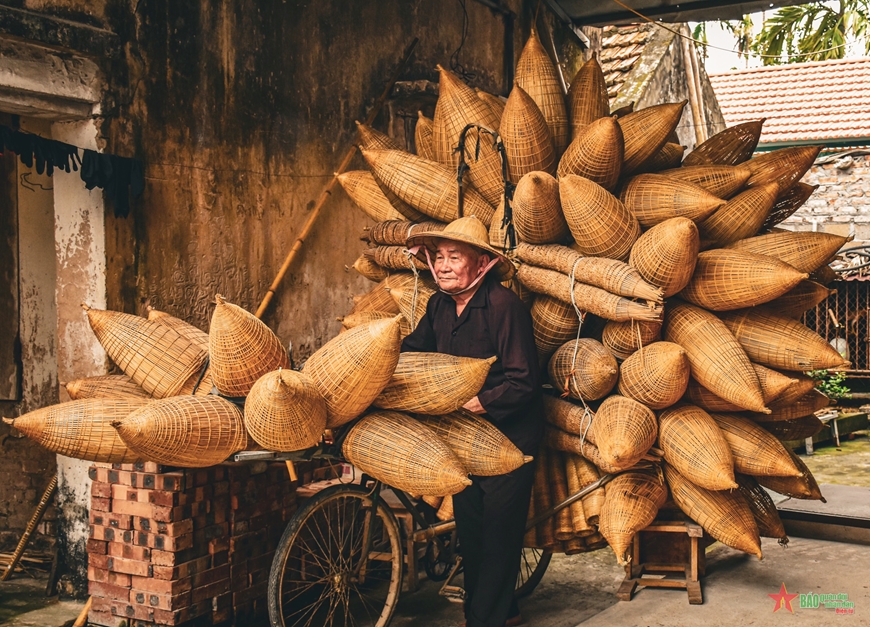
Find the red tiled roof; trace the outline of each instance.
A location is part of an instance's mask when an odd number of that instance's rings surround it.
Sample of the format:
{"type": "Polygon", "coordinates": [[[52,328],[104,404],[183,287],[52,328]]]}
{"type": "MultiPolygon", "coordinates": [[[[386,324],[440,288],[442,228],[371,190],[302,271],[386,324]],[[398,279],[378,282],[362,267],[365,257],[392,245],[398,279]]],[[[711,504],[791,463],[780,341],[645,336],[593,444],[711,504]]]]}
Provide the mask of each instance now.
{"type": "Polygon", "coordinates": [[[599,61],[602,67],[608,89],[608,93],[612,102],[625,81],[628,75],[643,52],[645,46],[653,33],[654,25],[645,23],[622,26],[606,26],[603,30],[599,61]]]}
{"type": "Polygon", "coordinates": [[[870,57],[773,66],[709,75],[719,104],[728,126],[765,117],[760,143],[794,141],[851,140],[870,137],[870,57]]]}

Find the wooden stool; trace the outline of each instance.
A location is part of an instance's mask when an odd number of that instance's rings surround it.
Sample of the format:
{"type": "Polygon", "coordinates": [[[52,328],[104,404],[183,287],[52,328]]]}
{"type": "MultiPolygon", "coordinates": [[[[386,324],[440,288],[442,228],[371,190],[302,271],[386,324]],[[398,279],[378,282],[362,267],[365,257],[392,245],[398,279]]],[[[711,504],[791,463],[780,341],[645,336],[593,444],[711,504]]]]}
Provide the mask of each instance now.
{"type": "Polygon", "coordinates": [[[625,566],[626,576],[617,592],[617,597],[624,601],[630,601],[638,587],[678,588],[687,589],[689,604],[703,604],[703,599],[700,578],[705,572],[705,548],[713,541],[698,524],[690,521],[657,521],[635,535],[632,546],[630,562],[625,566]],[[659,577],[649,577],[644,575],[656,575],[659,577]],[[679,572],[682,576],[674,577],[679,572]]]}

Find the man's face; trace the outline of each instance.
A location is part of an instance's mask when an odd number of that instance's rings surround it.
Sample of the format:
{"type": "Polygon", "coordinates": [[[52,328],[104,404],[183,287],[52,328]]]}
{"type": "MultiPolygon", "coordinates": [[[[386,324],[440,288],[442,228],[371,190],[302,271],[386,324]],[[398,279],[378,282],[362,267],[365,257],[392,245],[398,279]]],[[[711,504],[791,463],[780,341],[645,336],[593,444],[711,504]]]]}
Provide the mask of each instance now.
{"type": "Polygon", "coordinates": [[[444,240],[440,240],[437,245],[434,263],[434,267],[440,287],[446,291],[453,292],[467,288],[477,277],[479,273],[490,261],[489,256],[466,244],[444,240]]]}

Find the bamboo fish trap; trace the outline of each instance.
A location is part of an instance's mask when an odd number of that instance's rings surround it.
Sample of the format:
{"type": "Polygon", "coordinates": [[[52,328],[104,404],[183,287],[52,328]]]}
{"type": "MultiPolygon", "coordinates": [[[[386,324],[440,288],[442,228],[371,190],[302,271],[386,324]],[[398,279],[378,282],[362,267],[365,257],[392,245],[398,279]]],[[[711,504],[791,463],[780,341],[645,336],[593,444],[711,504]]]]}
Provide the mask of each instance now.
{"type": "Polygon", "coordinates": [[[658,172],[661,175],[680,180],[699,186],[718,198],[730,198],[742,189],[748,180],[751,173],[747,165],[731,166],[703,165],[698,166],[681,167],[658,172]]]}
{"type": "Polygon", "coordinates": [[[667,489],[658,476],[649,473],[637,472],[627,472],[616,477],[608,485],[605,499],[600,515],[599,529],[614,551],[620,564],[625,564],[629,561],[627,556],[635,534],[650,525],[667,499],[667,489]]]}
{"type": "Polygon", "coordinates": [[[57,404],[27,413],[17,418],[2,418],[5,422],[53,453],[90,461],[108,463],[130,463],[142,461],[143,457],[128,448],[111,425],[112,421],[122,419],[149,403],[149,399],[115,398],[90,398],[57,404]]]}
{"type": "Polygon", "coordinates": [[[645,280],[661,289],[665,297],[669,297],[677,293],[687,285],[695,270],[700,244],[699,232],[696,224],[687,218],[678,217],[666,220],[652,227],[637,240],[632,248],[628,263],[636,269],[645,280]]]}
{"type": "Polygon", "coordinates": [[[837,291],[810,280],[805,280],[783,295],[769,302],[768,308],[780,314],[799,320],[805,312],[815,307],[823,302],[837,291]]]}
{"type": "Polygon", "coordinates": [[[725,324],[720,321],[712,314],[696,306],[678,302],[669,310],[664,327],[664,339],[682,346],[686,351],[691,367],[691,374],[698,382],[718,396],[745,409],[767,413],[758,378],[743,348],[725,324]]]}
{"type": "Polygon", "coordinates": [[[127,376],[123,375],[103,375],[77,379],[66,383],[65,387],[72,400],[97,399],[151,399],[152,397],[127,376]]]}
{"type": "Polygon", "coordinates": [[[456,411],[479,392],[496,358],[478,359],[435,353],[406,352],[400,355],[390,380],[373,402],[378,408],[432,415],[441,415],[456,411]]]}
{"type": "Polygon", "coordinates": [[[591,443],[588,438],[564,432],[557,428],[548,425],[545,429],[545,436],[544,441],[549,449],[580,455],[603,471],[609,473],[623,472],[626,468],[612,466],[602,457],[596,445],[591,443]]]}
{"type": "Polygon", "coordinates": [[[508,99],[498,129],[504,145],[508,166],[508,174],[510,181],[516,184],[522,177],[531,172],[542,171],[552,175],[556,174],[556,169],[558,160],[546,121],[544,116],[534,101],[519,85],[515,84],[508,99]]]}
{"type": "Polygon", "coordinates": [[[127,446],[143,459],[167,465],[196,468],[210,466],[223,462],[232,454],[247,447],[248,439],[241,412],[233,403],[214,395],[204,396],[180,396],[152,402],[131,413],[126,417],[111,423],[127,446]]]}
{"type": "Polygon", "coordinates": [[[774,258],[737,250],[716,249],[699,253],[693,277],[680,293],[681,298],[712,311],[727,311],[751,307],[770,301],[786,293],[809,276],[774,258]]]}
{"type": "Polygon", "coordinates": [[[844,244],[851,240],[851,237],[844,237],[832,234],[817,232],[799,232],[781,231],[737,241],[726,247],[772,256],[790,265],[803,272],[812,272],[828,262],[844,244]]]}
{"type": "Polygon", "coordinates": [[[389,274],[387,270],[381,267],[364,254],[359,256],[351,267],[364,277],[375,282],[379,282],[386,278],[389,274]]]}
{"type": "Polygon", "coordinates": [[[625,360],[637,350],[661,338],[661,322],[645,322],[639,321],[617,322],[610,321],[606,324],[602,332],[602,344],[619,360],[625,360]]]}
{"type": "Polygon", "coordinates": [[[555,178],[545,172],[530,172],[521,178],[515,190],[512,204],[514,225],[520,239],[531,244],[542,244],[562,242],[569,236],[570,232],[561,209],[558,183],[555,178]]]}
{"type": "Polygon", "coordinates": [[[734,480],[734,462],[732,453],[727,440],[718,425],[709,414],[696,406],[682,405],[664,410],[659,416],[659,446],[663,451],[665,461],[682,475],[696,485],[709,490],[727,490],[738,487],[734,480]]]}
{"type": "Polygon", "coordinates": [[[624,153],[623,176],[629,175],[643,167],[646,162],[658,153],[677,126],[687,101],[676,103],[656,105],[630,113],[618,119],[624,138],[624,153]]]}
{"type": "Polygon", "coordinates": [[[752,173],[746,185],[750,187],[776,181],[780,190],[786,190],[801,179],[813,164],[823,146],[800,146],[771,151],[749,160],[745,163],[752,173]]]}
{"type": "Polygon", "coordinates": [[[643,169],[644,172],[658,172],[676,168],[680,166],[686,147],[670,141],[665,143],[663,147],[644,164],[643,169]]]}
{"type": "Polygon", "coordinates": [[[415,329],[426,312],[429,299],[434,295],[436,291],[425,284],[418,284],[415,294],[414,288],[389,288],[389,293],[399,307],[400,311],[410,326],[415,329]]]}
{"type": "Polygon", "coordinates": [[[698,486],[685,478],[668,464],[664,464],[664,473],[673,499],[683,512],[699,524],[714,538],[731,547],[756,556],[761,560],[762,554],[758,529],[748,504],[739,491],[711,491],[698,486]]]}
{"type": "Polygon", "coordinates": [[[658,174],[640,174],[629,180],[619,197],[625,206],[635,217],[643,227],[648,228],[671,218],[682,217],[687,218],[697,223],[706,219],[728,202],[711,194],[697,185],[658,174]]]}
{"type": "Polygon", "coordinates": [[[207,352],[168,326],[136,316],[119,312],[93,309],[83,304],[91,327],[100,343],[114,363],[118,365],[135,383],[156,399],[175,395],[190,377],[199,372],[208,356],[207,352]]]}
{"type": "Polygon", "coordinates": [[[610,117],[603,117],[590,123],[578,132],[560,159],[557,170],[560,179],[570,175],[581,176],[594,182],[612,192],[619,180],[624,157],[624,142],[621,128],[615,119],[610,117]]]}
{"type": "Polygon", "coordinates": [[[378,396],[388,384],[398,363],[401,345],[400,332],[400,322],[403,316],[399,315],[389,320],[381,320],[357,327],[332,339],[310,356],[301,371],[310,377],[318,391],[327,403],[327,427],[332,428],[346,423],[360,415],[378,396]]]}
{"type": "Polygon", "coordinates": [[[683,166],[720,165],[734,166],[745,162],[751,158],[757,146],[760,136],[764,119],[732,126],[714,135],[693,150],[683,161],[683,166]]]}
{"type": "Polygon", "coordinates": [[[196,327],[176,317],[148,306],[148,320],[156,322],[174,329],[181,335],[199,347],[202,351],[208,351],[208,334],[196,327]]]}
{"type": "Polygon", "coordinates": [[[283,369],[264,375],[254,384],[246,400],[244,408],[244,422],[248,433],[256,443],[268,450],[281,451],[296,451],[316,445],[320,440],[326,424],[326,407],[323,399],[308,376],[298,372],[283,369]]]}
{"type": "Polygon", "coordinates": [[[731,450],[736,472],[759,476],[800,476],[801,472],[793,463],[779,440],[749,419],[731,414],[714,414],[710,415],[721,430],[731,450]]]}
{"type": "Polygon", "coordinates": [[[723,246],[756,234],[763,224],[776,200],[779,188],[777,183],[774,182],[750,188],[734,197],[698,225],[704,240],[718,246],[723,246]]]}
{"type": "Polygon", "coordinates": [[[791,450],[786,447],[786,451],[791,458],[794,464],[801,472],[800,477],[762,476],[756,477],[757,482],[764,487],[789,497],[802,499],[826,501],[814,476],[801,459],[791,450]]]}
{"type": "Polygon", "coordinates": [[[758,425],[770,433],[780,441],[787,441],[804,440],[817,434],[824,428],[823,423],[813,414],[786,421],[769,422],[757,421],[758,425]]]}
{"type": "Polygon", "coordinates": [[[405,216],[394,207],[370,172],[366,171],[349,171],[338,175],[338,181],[352,201],[370,218],[376,222],[387,220],[406,220],[405,216]]]}
{"type": "Polygon", "coordinates": [[[390,270],[409,270],[412,266],[418,270],[428,271],[429,269],[426,263],[409,254],[405,245],[399,246],[377,246],[371,249],[366,250],[364,254],[381,267],[390,270]]]}
{"type": "Polygon", "coordinates": [[[475,92],[479,98],[487,104],[496,118],[500,121],[504,111],[505,105],[505,100],[497,96],[482,90],[475,88],[475,92]]]}
{"type": "Polygon", "coordinates": [[[367,234],[372,244],[388,246],[405,246],[409,236],[425,232],[432,232],[444,230],[446,224],[435,221],[413,222],[401,220],[389,220],[380,222],[372,227],[367,234]]]}
{"type": "Polygon", "coordinates": [[[788,404],[772,404],[770,415],[754,415],[751,417],[770,422],[784,421],[791,420],[812,414],[830,405],[831,401],[829,397],[816,389],[812,389],[809,393],[788,404]]]}
{"type": "Polygon", "coordinates": [[[429,428],[450,447],[470,474],[478,476],[490,476],[506,474],[515,470],[524,464],[530,462],[533,458],[525,455],[496,427],[490,422],[467,411],[461,409],[441,416],[430,416],[421,418],[421,423],[429,428]]]}
{"type": "MultiPolygon", "coordinates": [[[[795,382],[774,399],[771,405],[771,409],[779,409],[788,407],[806,395],[811,393],[816,387],[816,380],[808,376],[794,372],[787,376],[792,377],[795,382]]],[[[769,418],[764,419],[769,421],[769,418]]]]}
{"type": "Polygon", "coordinates": [[[279,368],[291,368],[287,351],[274,333],[261,321],[240,307],[228,302],[219,294],[215,298],[217,305],[213,313],[209,333],[209,347],[210,369],[213,382],[222,395],[232,397],[245,397],[256,381],[265,374],[279,368]]]}
{"type": "Polygon", "coordinates": [[[577,249],[585,255],[605,257],[624,261],[628,259],[631,248],[641,233],[640,225],[635,218],[618,199],[601,186],[580,176],[569,175],[560,179],[559,186],[562,208],[577,249]]]}
{"type": "Polygon", "coordinates": [[[776,538],[781,546],[787,545],[789,540],[775,504],[768,493],[760,486],[754,477],[739,473],[736,477],[740,492],[745,499],[752,513],[758,528],[760,537],[776,538]]]}
{"type": "Polygon", "coordinates": [[[536,104],[545,119],[556,153],[557,157],[563,153],[570,140],[568,117],[564,93],[556,69],[542,45],[534,28],[522,51],[516,67],[516,84],[522,88],[536,104]]]}
{"type": "Polygon", "coordinates": [[[640,349],[626,359],[620,367],[618,389],[620,394],[635,400],[652,409],[663,409],[676,403],[685,393],[690,375],[690,365],[685,350],[676,344],[668,342],[654,342],[640,349]]]}
{"type": "Polygon", "coordinates": [[[366,124],[356,121],[356,124],[359,136],[359,148],[366,150],[403,150],[403,148],[396,140],[366,124]]]}
{"type": "MultiPolygon", "coordinates": [[[[759,380],[765,404],[773,405],[773,401],[785,394],[798,383],[798,379],[783,374],[756,364],[751,364],[759,380]]],[[[686,392],[686,399],[691,403],[711,412],[741,412],[742,408],[719,397],[705,388],[694,379],[690,379],[686,392]]],[[[768,414],[758,414],[767,418],[768,414]]]]}
{"type": "Polygon", "coordinates": [[[596,440],[594,431],[590,428],[593,415],[589,409],[547,394],[543,396],[544,402],[544,414],[547,422],[568,434],[579,435],[585,434],[590,443],[595,444],[596,440]]]}
{"type": "Polygon", "coordinates": [[[643,458],[655,442],[658,432],[658,425],[655,414],[646,406],[629,398],[617,395],[611,395],[603,401],[593,420],[591,429],[594,433],[594,442],[602,459],[611,467],[622,470],[630,469],[643,458]]]}
{"type": "Polygon", "coordinates": [[[570,85],[567,96],[570,121],[572,131],[571,136],[576,138],[586,126],[599,119],[610,115],[609,99],[605,77],[597,58],[593,57],[580,66],[570,85]]]}
{"type": "Polygon", "coordinates": [[[404,414],[390,411],[379,411],[366,416],[351,428],[342,446],[342,451],[347,460],[369,475],[391,486],[410,493],[442,496],[456,494],[471,484],[467,471],[451,448],[428,427],[404,414]]]}
{"type": "Polygon", "coordinates": [[[587,338],[581,338],[566,343],[555,352],[548,365],[548,371],[551,382],[556,389],[576,399],[591,400],[602,398],[608,394],[616,384],[618,376],[618,368],[614,357],[598,341],[587,338]]]}
{"type": "Polygon", "coordinates": [[[774,227],[795,213],[809,198],[819,186],[798,182],[786,190],[780,192],[774,205],[770,211],[761,229],[769,229],[774,227]]]}
{"type": "Polygon", "coordinates": [[[423,115],[422,111],[418,111],[418,119],[415,128],[415,142],[416,154],[425,159],[432,161],[437,161],[437,157],[434,146],[434,137],[433,120],[423,115]]]}
{"type": "Polygon", "coordinates": [[[534,300],[531,309],[533,332],[538,354],[539,363],[546,364],[557,349],[576,336],[580,323],[573,306],[546,295],[537,295],[534,300]]]}
{"type": "MultiPolygon", "coordinates": [[[[395,285],[394,281],[398,274],[391,274],[386,278],[375,286],[368,292],[360,297],[356,302],[349,313],[352,314],[375,311],[380,312],[386,312],[396,314],[400,313],[398,306],[390,295],[391,286],[395,285]]],[[[407,273],[401,273],[402,277],[407,273]]]]}

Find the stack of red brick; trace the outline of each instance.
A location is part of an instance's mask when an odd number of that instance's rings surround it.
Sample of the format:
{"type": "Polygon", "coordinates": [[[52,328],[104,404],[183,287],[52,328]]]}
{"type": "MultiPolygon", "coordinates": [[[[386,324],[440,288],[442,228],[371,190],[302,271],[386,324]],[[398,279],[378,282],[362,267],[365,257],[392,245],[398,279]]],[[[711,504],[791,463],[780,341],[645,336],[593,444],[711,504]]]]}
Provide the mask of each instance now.
{"type": "Polygon", "coordinates": [[[89,620],[92,624],[112,627],[166,625],[250,625],[266,616],[266,592],[272,556],[286,524],[296,508],[295,484],[289,480],[285,465],[258,462],[197,469],[169,469],[151,463],[118,465],[96,464],[89,469],[92,482],[89,552],[89,590],[93,599],[89,620]]]}

